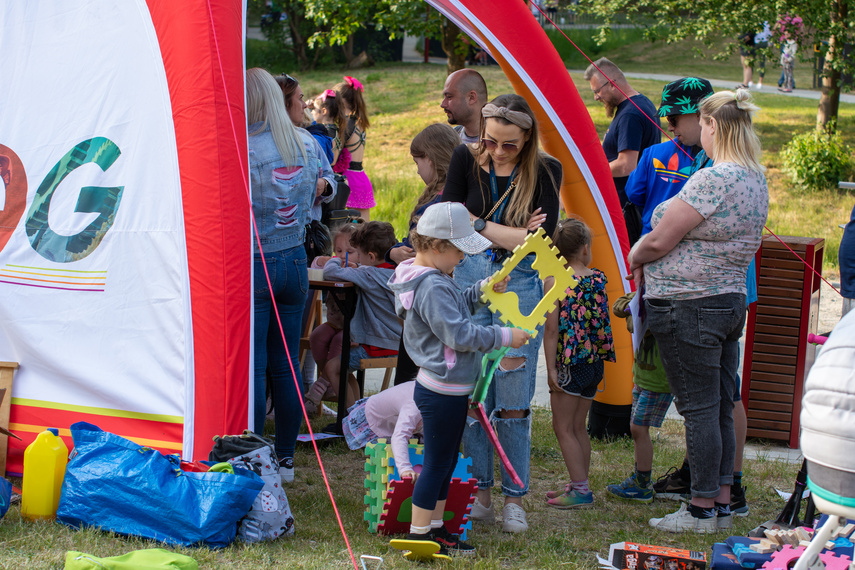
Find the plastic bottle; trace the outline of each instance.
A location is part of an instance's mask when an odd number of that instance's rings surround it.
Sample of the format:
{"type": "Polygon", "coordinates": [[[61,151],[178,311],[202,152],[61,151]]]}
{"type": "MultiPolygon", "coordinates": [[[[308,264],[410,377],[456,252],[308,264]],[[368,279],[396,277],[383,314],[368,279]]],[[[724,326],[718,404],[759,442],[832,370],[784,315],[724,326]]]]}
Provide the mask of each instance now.
{"type": "Polygon", "coordinates": [[[55,519],[60,498],[61,489],[69,453],[65,444],[58,436],[58,429],[50,428],[39,434],[36,438],[26,449],[24,455],[24,470],[22,488],[22,501],[21,512],[23,517],[31,520],[42,519],[55,519]]]}

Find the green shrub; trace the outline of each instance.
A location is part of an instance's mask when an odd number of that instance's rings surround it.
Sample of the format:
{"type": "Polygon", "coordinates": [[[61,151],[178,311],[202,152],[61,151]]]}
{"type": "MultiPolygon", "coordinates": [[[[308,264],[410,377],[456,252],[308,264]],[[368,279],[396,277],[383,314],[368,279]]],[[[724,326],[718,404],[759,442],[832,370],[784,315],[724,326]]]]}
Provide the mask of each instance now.
{"type": "Polygon", "coordinates": [[[836,188],[839,181],[849,180],[855,170],[852,148],[843,143],[840,133],[827,131],[821,132],[814,130],[794,137],[789,143],[785,144],[781,154],[784,170],[795,184],[806,190],[820,191],[836,188]]]}

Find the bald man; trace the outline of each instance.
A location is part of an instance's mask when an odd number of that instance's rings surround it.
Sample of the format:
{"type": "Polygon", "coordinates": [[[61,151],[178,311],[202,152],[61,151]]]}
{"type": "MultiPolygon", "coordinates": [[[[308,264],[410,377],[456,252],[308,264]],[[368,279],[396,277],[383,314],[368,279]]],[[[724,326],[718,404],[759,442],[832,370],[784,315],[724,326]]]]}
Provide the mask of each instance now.
{"type": "Polygon", "coordinates": [[[480,130],[481,110],[487,102],[487,86],[482,76],[477,71],[470,69],[463,69],[452,73],[447,77],[443,90],[443,98],[440,106],[446,111],[448,123],[452,125],[463,143],[475,143],[480,141],[480,130]]]}

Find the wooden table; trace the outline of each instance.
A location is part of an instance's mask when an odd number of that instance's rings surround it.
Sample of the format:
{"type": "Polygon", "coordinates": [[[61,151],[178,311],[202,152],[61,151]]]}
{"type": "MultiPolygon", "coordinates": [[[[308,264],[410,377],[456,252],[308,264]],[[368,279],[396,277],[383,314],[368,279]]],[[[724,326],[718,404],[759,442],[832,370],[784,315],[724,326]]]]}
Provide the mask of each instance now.
{"type": "Polygon", "coordinates": [[[344,317],[342,343],[338,396],[338,407],[335,425],[324,429],[327,432],[342,435],[342,421],[347,413],[346,406],[346,400],[348,383],[351,335],[350,328],[352,319],[355,313],[357,301],[357,288],[353,283],[349,282],[318,280],[310,280],[309,285],[311,289],[326,291],[340,309],[344,317]]]}

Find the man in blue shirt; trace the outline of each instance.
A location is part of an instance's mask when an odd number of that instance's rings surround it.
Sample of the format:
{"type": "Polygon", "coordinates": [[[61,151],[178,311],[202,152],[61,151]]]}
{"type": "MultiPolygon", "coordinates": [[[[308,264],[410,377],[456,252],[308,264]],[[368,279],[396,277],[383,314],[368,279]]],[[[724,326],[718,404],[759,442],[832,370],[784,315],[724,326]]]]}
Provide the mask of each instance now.
{"type": "Polygon", "coordinates": [[[636,167],[642,152],[647,148],[660,142],[659,120],[655,106],[648,98],[635,90],[630,86],[621,70],[612,62],[606,58],[601,58],[588,67],[584,75],[585,79],[589,81],[595,100],[602,102],[606,109],[607,116],[613,119],[603,139],[603,148],[609,163],[615,185],[622,206],[631,245],[637,240],[641,233],[641,224],[640,213],[628,200],[624,190],[628,176],[636,167]]]}

